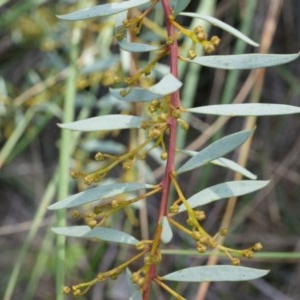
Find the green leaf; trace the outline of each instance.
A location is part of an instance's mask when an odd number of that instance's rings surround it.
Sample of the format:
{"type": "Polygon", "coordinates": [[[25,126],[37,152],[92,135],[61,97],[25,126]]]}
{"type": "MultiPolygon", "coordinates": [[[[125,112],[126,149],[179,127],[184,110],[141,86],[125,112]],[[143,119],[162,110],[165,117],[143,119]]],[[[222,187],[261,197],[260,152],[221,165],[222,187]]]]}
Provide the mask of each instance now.
{"type": "Polygon", "coordinates": [[[203,114],[207,114],[225,116],[265,116],[280,115],[300,113],[300,107],[293,106],[282,104],[255,103],[245,103],[241,104],[229,104],[213,105],[191,108],[187,109],[188,112],[203,114]]]}
{"type": "MultiPolygon", "coordinates": [[[[204,205],[215,201],[234,196],[239,196],[247,194],[261,189],[265,187],[269,182],[269,181],[244,180],[241,181],[235,181],[227,182],[215,185],[205,189],[197,193],[190,197],[187,201],[191,208],[204,205]]],[[[185,211],[186,207],[182,204],[179,208],[179,212],[185,211]]]]}
{"type": "MultiPolygon", "coordinates": [[[[221,166],[239,173],[250,179],[255,179],[258,177],[240,165],[235,162],[231,160],[226,158],[221,157],[219,158],[210,162],[214,165],[221,166]]],[[[191,156],[195,156],[198,152],[189,150],[180,150],[181,153],[184,153],[191,156]]]]}
{"type": "Polygon", "coordinates": [[[164,217],[162,223],[162,230],[161,239],[165,244],[169,243],[172,239],[173,237],[173,233],[171,227],[167,218],[168,217],[164,217]]]}
{"type": "Polygon", "coordinates": [[[219,265],[215,266],[205,266],[193,267],[180,270],[169,274],[162,277],[163,280],[175,281],[186,282],[203,282],[214,281],[212,282],[221,281],[246,281],[256,279],[264,276],[269,273],[269,270],[265,270],[246,267],[239,266],[225,265],[219,265]]]}
{"type": "Polygon", "coordinates": [[[123,50],[131,52],[147,52],[156,51],[160,49],[160,48],[161,47],[152,45],[141,43],[133,42],[129,42],[124,39],[118,42],[119,45],[123,50]]]}
{"type": "Polygon", "coordinates": [[[67,198],[57,202],[49,206],[48,209],[53,210],[68,208],[72,208],[96,201],[105,199],[119,195],[125,193],[136,191],[142,189],[146,189],[154,187],[148,184],[140,183],[115,183],[113,184],[109,184],[103,185],[93,188],[88,189],[82,192],[72,195],[67,198]]]}
{"type": "Polygon", "coordinates": [[[69,123],[58,124],[58,126],[64,129],[86,132],[106,130],[114,130],[134,128],[139,128],[143,118],[135,116],[127,115],[107,115],[105,116],[101,116],[73,122],[69,123]]]}
{"type": "Polygon", "coordinates": [[[113,15],[129,9],[135,7],[148,3],[151,0],[131,0],[127,1],[123,1],[119,3],[112,3],[99,5],[89,8],[63,15],[58,15],[57,17],[64,20],[71,21],[83,20],[98,17],[113,15]]]}
{"type": "Polygon", "coordinates": [[[156,84],[147,89],[135,87],[131,88],[130,93],[123,97],[119,94],[125,89],[110,89],[110,93],[118,99],[123,100],[129,102],[148,102],[154,99],[161,98],[178,90],[182,86],[182,82],[181,82],[175,77],[171,74],[167,74],[156,84]]]}
{"type": "Polygon", "coordinates": [[[248,54],[226,55],[217,55],[196,57],[195,59],[189,61],[190,62],[209,67],[220,69],[226,69],[230,70],[263,68],[268,67],[284,64],[293,61],[299,57],[299,52],[294,54],[248,54]]]}
{"type": "Polygon", "coordinates": [[[260,45],[249,38],[241,32],[233,27],[216,18],[209,16],[202,15],[197,13],[183,12],[185,13],[180,13],[180,15],[185,16],[191,17],[193,18],[197,18],[208,22],[214,26],[218,27],[226,31],[236,37],[255,47],[259,46],[260,45]]]}
{"type": "Polygon", "coordinates": [[[126,268],[126,281],[129,288],[130,295],[129,300],[142,300],[142,296],[139,288],[138,285],[134,284],[133,283],[131,279],[131,275],[132,275],[131,271],[128,269],[130,268],[126,268]]]}
{"type": "Polygon", "coordinates": [[[233,161],[229,159],[225,158],[222,157],[215,160],[211,161],[212,164],[227,168],[241,174],[250,179],[254,179],[253,180],[257,179],[257,176],[240,165],[233,161]]]}
{"type": "Polygon", "coordinates": [[[138,290],[136,290],[136,291],[132,293],[129,299],[130,300],[141,300],[143,299],[140,291],[138,290]]]}
{"type": "Polygon", "coordinates": [[[93,152],[100,152],[112,154],[116,155],[120,155],[126,151],[126,147],[122,144],[112,140],[89,139],[89,140],[82,142],[81,147],[83,149],[86,151],[93,152]]]}
{"type": "Polygon", "coordinates": [[[175,5],[173,14],[176,16],[181,12],[188,6],[191,1],[192,0],[177,0],[175,5]]]}
{"type": "Polygon", "coordinates": [[[250,137],[254,130],[244,130],[246,131],[241,131],[224,137],[211,144],[199,152],[191,158],[177,170],[178,174],[186,172],[194,169],[214,160],[223,156],[236,148],[242,144],[250,137]]]}
{"type": "Polygon", "coordinates": [[[80,69],[80,73],[83,74],[88,74],[105,70],[116,64],[120,61],[120,59],[119,55],[112,55],[108,57],[107,57],[104,59],[94,61],[93,63],[85,66],[80,69]]]}
{"type": "Polygon", "coordinates": [[[92,229],[87,226],[71,226],[69,227],[58,227],[52,228],[52,231],[57,234],[71,237],[88,238],[99,239],[104,241],[113,242],[124,244],[136,245],[139,241],[132,236],[124,232],[110,228],[98,227],[92,229]]]}

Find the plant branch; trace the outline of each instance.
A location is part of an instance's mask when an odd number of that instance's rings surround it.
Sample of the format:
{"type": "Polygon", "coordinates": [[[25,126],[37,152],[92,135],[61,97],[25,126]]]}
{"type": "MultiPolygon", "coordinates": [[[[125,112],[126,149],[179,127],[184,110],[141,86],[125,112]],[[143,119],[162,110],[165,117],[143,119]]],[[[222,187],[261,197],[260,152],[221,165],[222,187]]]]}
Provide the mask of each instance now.
{"type": "MultiPolygon", "coordinates": [[[[162,219],[167,213],[168,198],[169,198],[171,183],[171,175],[174,171],[176,144],[177,121],[171,112],[168,122],[170,133],[169,131],[168,148],[168,153],[166,166],[162,182],[162,187],[163,187],[157,223],[150,255],[154,255],[157,253],[160,243],[162,228],[162,219]]],[[[167,33],[168,35],[167,40],[171,41],[169,48],[170,58],[169,57],[170,73],[176,78],[178,78],[178,45],[177,43],[175,29],[171,22],[172,17],[170,4],[168,0],[162,0],[161,3],[162,4],[166,21],[167,33]]],[[[156,265],[153,264],[148,267],[145,284],[143,288],[143,299],[145,300],[149,299],[150,285],[156,275],[156,265]]],[[[180,108],[180,101],[179,92],[177,91],[171,94],[171,101],[170,105],[172,109],[180,108]]]]}

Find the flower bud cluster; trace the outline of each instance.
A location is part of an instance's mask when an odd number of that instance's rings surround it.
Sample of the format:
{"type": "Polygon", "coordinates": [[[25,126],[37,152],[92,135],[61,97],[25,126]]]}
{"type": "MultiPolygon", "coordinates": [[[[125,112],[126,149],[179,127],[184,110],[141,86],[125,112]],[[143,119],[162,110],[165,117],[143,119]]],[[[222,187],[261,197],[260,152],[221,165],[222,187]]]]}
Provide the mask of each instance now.
{"type": "Polygon", "coordinates": [[[220,44],[220,38],[216,36],[214,36],[209,40],[207,39],[207,35],[203,27],[201,26],[196,26],[192,32],[191,31],[190,38],[192,39],[193,43],[193,47],[188,53],[188,58],[192,60],[193,59],[197,56],[197,54],[195,50],[195,44],[199,43],[202,45],[203,49],[206,54],[212,54],[220,44]]]}

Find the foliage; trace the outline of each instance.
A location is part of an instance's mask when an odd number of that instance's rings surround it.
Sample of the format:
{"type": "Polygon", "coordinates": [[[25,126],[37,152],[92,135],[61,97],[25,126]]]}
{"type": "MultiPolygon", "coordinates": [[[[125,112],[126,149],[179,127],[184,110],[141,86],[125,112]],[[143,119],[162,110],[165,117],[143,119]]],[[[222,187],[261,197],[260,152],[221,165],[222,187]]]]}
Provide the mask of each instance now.
{"type": "MultiPolygon", "coordinates": [[[[129,70],[129,76],[114,78],[113,82],[124,85],[121,89],[111,89],[112,94],[120,100],[136,103],[143,102],[150,102],[148,109],[151,114],[141,117],[126,115],[108,115],[59,125],[64,129],[69,129],[82,132],[104,130],[139,129],[144,131],[144,139],[140,144],[132,145],[125,154],[114,156],[99,152],[94,156],[97,161],[104,162],[95,171],[87,174],[81,171],[74,177],[82,177],[87,184],[101,184],[88,190],[80,197],[76,197],[76,207],[99,199],[99,203],[85,216],[85,221],[88,226],[55,228],[54,232],[75,237],[97,237],[112,242],[131,243],[134,238],[120,232],[102,235],[99,230],[110,230],[102,227],[108,223],[112,215],[140,200],[150,201],[150,195],[160,195],[160,202],[155,229],[150,240],[142,240],[134,244],[138,253],[110,271],[98,274],[95,280],[64,288],[65,293],[77,296],[85,293],[94,284],[109,278],[115,278],[129,267],[137,260],[143,257],[143,264],[130,277],[133,283],[139,286],[142,298],[148,300],[152,281],[178,299],[183,299],[175,291],[165,284],[163,280],[192,281],[250,280],[265,275],[268,271],[242,267],[216,266],[189,268],[163,276],[159,275],[158,266],[164,262],[161,253],[161,240],[169,241],[171,237],[169,223],[195,240],[197,250],[201,253],[205,252],[207,247],[220,250],[227,254],[233,265],[239,265],[240,261],[236,254],[252,258],[254,251],[260,251],[262,246],[258,243],[245,250],[236,250],[225,247],[218,242],[218,235],[226,235],[224,227],[214,235],[209,234],[200,224],[205,217],[204,213],[194,208],[219,199],[246,194],[262,188],[268,181],[237,181],[222,183],[203,190],[187,198],[181,189],[177,175],[192,170],[219,158],[243,144],[253,132],[244,131],[223,137],[196,154],[176,170],[174,163],[176,148],[176,128],[179,124],[183,129],[188,130],[189,124],[181,118],[183,112],[203,113],[201,108],[185,108],[180,105],[179,89],[182,84],[178,81],[178,43],[182,35],[191,40],[193,44],[186,59],[180,52],[179,57],[183,61],[196,63],[204,66],[231,69],[249,69],[272,66],[292,61],[299,57],[299,54],[282,55],[254,54],[211,56],[198,56],[194,46],[199,43],[207,54],[214,52],[220,41],[216,35],[209,40],[203,28],[199,25],[191,30],[185,28],[176,21],[169,1],[160,1],[165,15],[167,33],[165,41],[153,40],[159,47],[132,42],[139,39],[140,32],[144,32],[145,22],[149,14],[158,7],[158,1],[130,1],[100,5],[68,14],[59,16],[61,20],[74,21],[116,14],[126,10],[127,14],[123,14],[122,25],[116,26],[116,37],[122,49],[131,52],[155,51],[154,58],[144,67],[133,71],[129,70]],[[137,159],[145,160],[153,148],[161,148],[160,158],[166,161],[164,176],[161,182],[137,196],[126,196],[126,191],[118,192],[102,204],[104,198],[96,189],[106,188],[113,191],[117,188],[118,183],[102,187],[102,181],[117,164],[122,164],[124,175],[120,175],[121,180],[128,181],[126,174],[131,173],[130,182],[138,180],[139,176],[137,165],[137,159]],[[138,86],[150,83],[149,77],[153,78],[156,64],[170,54],[170,71],[155,85],[146,89],[138,86]],[[176,220],[177,214],[183,211],[187,211],[187,220],[185,226],[176,220]],[[170,195],[170,190],[173,185],[177,195],[170,195]],[[140,12],[136,9],[147,3],[140,12]],[[89,193],[99,196],[89,198],[89,193]],[[122,43],[125,37],[126,44],[122,43]]],[[[296,107],[267,104],[240,104],[237,115],[275,115],[283,113],[299,113],[300,109],[296,107]]],[[[190,13],[182,13],[183,16],[198,17],[215,25],[256,46],[256,44],[228,25],[214,18],[190,13]]],[[[218,115],[235,115],[235,105],[228,104],[225,111],[222,105],[209,106],[204,108],[218,115]]],[[[70,207],[73,196],[49,207],[53,209],[70,207]]],[[[173,9],[178,13],[179,0],[173,9]]],[[[179,10],[185,7],[181,2],[179,10]]],[[[133,62],[134,56],[128,56],[133,62]]]]}
{"type": "MultiPolygon", "coordinates": [[[[216,50],[220,42],[218,37],[207,38],[208,32],[199,26],[191,26],[192,30],[186,29],[185,16],[203,20],[254,46],[258,45],[234,28],[215,18],[200,14],[182,12],[191,1],[171,1],[173,8],[172,13],[168,1],[136,1],[132,0],[92,7],[64,15],[59,15],[62,33],[68,32],[68,28],[72,27],[69,73],[60,73],[67,81],[65,97],[74,101],[62,110],[55,102],[37,105],[20,119],[19,128],[1,152],[1,161],[5,162],[17,140],[40,111],[45,115],[45,121],[54,115],[60,117],[59,125],[62,129],[62,136],[60,165],[63,166],[58,177],[52,180],[64,189],[58,195],[63,199],[49,206],[50,210],[59,210],[58,219],[53,231],[61,235],[92,240],[94,245],[99,240],[116,243],[126,255],[121,255],[122,261],[112,268],[99,272],[95,271],[89,276],[95,276],[93,280],[77,284],[78,278],[68,277],[72,284],[63,288],[64,292],[76,295],[83,294],[95,284],[125,274],[129,280],[133,299],[150,298],[150,285],[161,288],[178,299],[182,299],[175,285],[167,281],[180,281],[195,282],[233,280],[249,280],[266,275],[268,270],[225,265],[180,268],[188,265],[176,265],[172,270],[164,268],[165,260],[164,251],[168,251],[168,244],[179,236],[186,236],[185,240],[202,255],[212,249],[225,254],[233,265],[239,265],[241,257],[251,258],[255,251],[261,251],[261,243],[256,243],[242,251],[223,246],[223,240],[228,228],[222,228],[211,234],[212,229],[205,229],[204,222],[207,217],[203,211],[196,208],[217,200],[244,195],[265,187],[270,182],[266,180],[256,180],[256,176],[241,165],[223,157],[251,139],[254,131],[254,127],[218,138],[199,151],[186,150],[185,144],[176,149],[181,132],[190,132],[190,126],[203,115],[212,115],[233,117],[246,116],[270,116],[299,113],[299,108],[291,105],[258,103],[212,105],[193,107],[179,97],[179,90],[188,85],[184,77],[178,75],[178,64],[230,69],[241,69],[265,67],[285,63],[296,59],[300,54],[279,55],[269,54],[202,55],[202,51],[210,54],[216,50]],[[103,55],[78,70],[84,59],[90,60],[88,52],[78,59],[80,40],[82,36],[82,22],[77,25],[63,21],[86,20],[91,27],[100,27],[99,31],[115,37],[120,49],[120,55],[110,53],[103,48],[103,55]],[[208,165],[217,165],[241,174],[251,180],[227,181],[213,185],[207,185],[196,192],[186,184],[184,177],[192,171],[208,165]],[[128,228],[136,224],[136,215],[155,202],[157,207],[156,225],[150,227],[149,238],[144,234],[128,228]],[[67,197],[68,179],[60,174],[69,168],[68,161],[74,150],[76,159],[72,160],[71,176],[77,180],[80,193],[67,197]],[[76,223],[83,221],[85,225],[65,226],[65,213],[59,214],[66,208],[74,208],[71,214],[76,223]],[[95,87],[98,83],[109,88],[109,93],[98,102],[92,95],[96,93],[95,87]],[[155,164],[159,164],[164,170],[163,178],[158,182],[151,174],[155,164]],[[156,25],[154,21],[162,7],[164,12],[166,28],[156,25]],[[78,121],[73,122],[69,109],[75,106],[75,99],[79,110],[78,121]],[[100,117],[87,117],[91,108],[100,117]],[[179,159],[181,155],[190,156],[184,163],[179,159]],[[95,159],[89,158],[92,152],[95,159]],[[126,149],[123,145],[125,139],[126,149]]],[[[57,277],[57,300],[61,297],[61,284],[64,280],[64,253],[60,250],[66,246],[64,239],[60,239],[57,246],[58,272],[62,275],[57,277]]],[[[52,196],[48,196],[43,206],[47,206],[52,196]]],[[[78,238],[80,246],[84,247],[84,242],[78,238]]],[[[107,45],[115,42],[110,37],[107,45]]],[[[67,10],[76,10],[74,5],[67,10]]],[[[23,140],[26,144],[27,133],[23,140]]],[[[98,253],[106,253],[103,249],[98,253]]]]}

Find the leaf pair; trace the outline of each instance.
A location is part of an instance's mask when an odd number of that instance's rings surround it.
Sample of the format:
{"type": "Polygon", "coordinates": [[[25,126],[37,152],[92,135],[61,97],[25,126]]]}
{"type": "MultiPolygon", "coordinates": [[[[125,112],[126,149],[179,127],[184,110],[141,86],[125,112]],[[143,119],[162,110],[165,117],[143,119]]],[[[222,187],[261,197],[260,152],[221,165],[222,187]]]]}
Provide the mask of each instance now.
{"type": "MultiPolygon", "coordinates": [[[[108,184],[89,189],[85,191],[75,194],[65,199],[55,203],[49,206],[49,209],[53,210],[71,208],[91,203],[97,201],[102,201],[109,198],[126,193],[136,191],[142,189],[148,189],[154,187],[151,185],[140,183],[116,183],[112,184],[108,184]]],[[[91,228],[87,226],[70,226],[68,227],[58,227],[52,229],[55,233],[71,237],[86,238],[92,238],[99,239],[104,241],[113,242],[124,244],[134,245],[139,241],[132,236],[124,232],[117,230],[103,227],[91,228]]]]}

